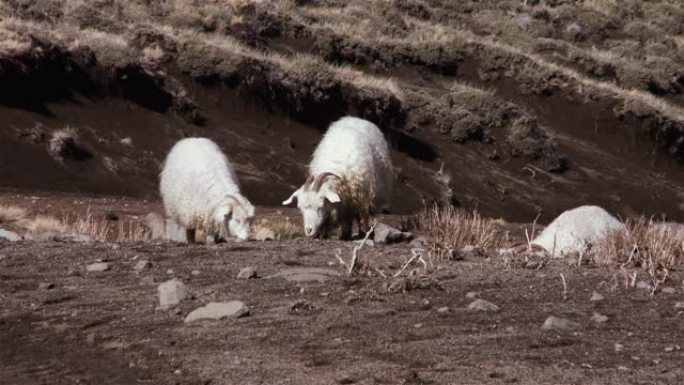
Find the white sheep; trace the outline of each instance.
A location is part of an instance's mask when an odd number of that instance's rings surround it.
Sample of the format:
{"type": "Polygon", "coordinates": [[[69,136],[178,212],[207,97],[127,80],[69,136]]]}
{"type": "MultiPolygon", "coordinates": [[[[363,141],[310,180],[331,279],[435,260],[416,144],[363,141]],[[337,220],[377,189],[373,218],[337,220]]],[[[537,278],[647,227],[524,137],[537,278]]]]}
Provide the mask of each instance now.
{"type": "Polygon", "coordinates": [[[305,234],[310,237],[321,236],[325,238],[335,225],[341,225],[341,239],[350,239],[354,221],[358,222],[359,232],[368,230],[370,219],[378,209],[384,208],[389,199],[394,181],[394,174],[388,145],[382,133],[377,126],[368,121],[353,117],[344,117],[331,125],[316,149],[309,167],[309,175],[304,184],[282,203],[289,206],[295,198],[303,217],[305,234]]]}
{"type": "Polygon", "coordinates": [[[248,238],[251,222],[254,216],[254,206],[241,194],[235,171],[227,158],[213,141],[205,138],[185,138],[176,143],[167,156],[160,177],[160,191],[166,213],[169,218],[175,221],[186,229],[188,242],[194,242],[196,229],[202,229],[205,234],[224,237],[231,235],[243,240],[248,238]]]}
{"type": "Polygon", "coordinates": [[[532,246],[538,246],[542,248],[553,257],[560,257],[568,254],[584,252],[587,247],[601,240],[610,232],[625,229],[625,225],[602,208],[597,206],[581,206],[562,213],[543,230],[540,235],[531,242],[532,246]]]}

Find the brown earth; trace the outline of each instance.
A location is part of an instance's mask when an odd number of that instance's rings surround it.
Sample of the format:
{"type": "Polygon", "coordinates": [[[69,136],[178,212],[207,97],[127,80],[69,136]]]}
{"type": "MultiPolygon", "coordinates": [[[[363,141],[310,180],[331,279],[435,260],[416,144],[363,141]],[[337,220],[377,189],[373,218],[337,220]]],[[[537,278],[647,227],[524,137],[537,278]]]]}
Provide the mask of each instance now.
{"type": "MultiPolygon", "coordinates": [[[[160,241],[126,243],[0,242],[0,384],[258,384],[499,384],[510,383],[533,384],[678,384],[684,381],[681,321],[684,313],[674,305],[683,299],[681,271],[671,271],[665,286],[673,286],[675,294],[625,287],[633,273],[650,283],[643,270],[613,268],[556,260],[535,269],[525,268],[524,258],[472,256],[460,261],[432,261],[427,270],[415,262],[394,278],[411,255],[410,248],[405,245],[365,247],[359,253],[359,263],[372,269],[348,276],[335,255],[349,263],[353,243],[302,239],[276,242],[229,242],[211,246],[174,244],[160,241]],[[186,324],[182,321],[189,312],[206,303],[241,300],[251,308],[249,317],[186,324]],[[175,276],[187,284],[193,297],[166,311],[158,308],[156,285],[175,276]],[[342,276],[325,282],[291,282],[270,276],[289,268],[331,268],[342,276]],[[540,328],[549,315],[565,317],[579,324],[577,330],[545,331],[540,328]],[[471,290],[500,307],[499,312],[487,313],[467,310],[471,290]],[[256,268],[261,279],[237,279],[236,274],[247,265],[256,268]],[[101,273],[85,272],[85,265],[104,260],[111,268],[101,273]],[[595,312],[608,316],[608,322],[598,325],[590,319],[595,312]],[[152,266],[137,273],[133,267],[141,260],[150,260],[152,266]],[[601,303],[588,301],[595,290],[606,297],[601,303]],[[565,295],[561,275],[568,285],[565,295]]],[[[89,209],[96,218],[115,212],[119,221],[133,220],[159,208],[158,204],[131,199],[91,198],[74,195],[29,196],[4,193],[1,199],[40,212],[82,214],[89,209]]],[[[296,210],[260,210],[270,221],[288,216],[297,219],[296,210]]],[[[509,225],[515,239],[521,239],[523,226],[509,225]]],[[[391,223],[399,218],[385,217],[391,223]]]]}

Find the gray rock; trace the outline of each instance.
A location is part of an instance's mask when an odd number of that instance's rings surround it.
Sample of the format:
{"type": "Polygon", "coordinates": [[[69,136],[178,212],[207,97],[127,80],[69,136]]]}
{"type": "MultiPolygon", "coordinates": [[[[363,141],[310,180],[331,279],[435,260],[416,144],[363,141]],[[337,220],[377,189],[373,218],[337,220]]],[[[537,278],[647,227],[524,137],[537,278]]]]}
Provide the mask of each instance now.
{"type": "Polygon", "coordinates": [[[196,276],[200,275],[202,273],[198,270],[192,270],[191,273],[191,275],[196,276]]]}
{"type": "Polygon", "coordinates": [[[473,291],[469,292],[464,296],[468,299],[476,299],[480,297],[480,293],[478,292],[473,291]]]}
{"type": "Polygon", "coordinates": [[[624,345],[619,343],[615,343],[614,346],[615,353],[616,352],[620,352],[624,351],[624,345]]]}
{"type": "Polygon", "coordinates": [[[561,318],[553,316],[549,316],[545,321],[541,328],[544,330],[572,330],[579,329],[580,325],[570,320],[565,318],[561,318]]]}
{"type": "Polygon", "coordinates": [[[260,227],[258,231],[256,233],[254,237],[255,240],[260,241],[275,240],[275,234],[273,230],[267,227],[260,227]]]}
{"type": "Polygon", "coordinates": [[[145,218],[145,223],[146,227],[150,230],[151,239],[161,239],[165,238],[166,234],[166,222],[165,218],[161,215],[153,212],[148,214],[145,218]]]}
{"type": "Polygon", "coordinates": [[[591,318],[592,321],[599,324],[604,323],[606,323],[609,319],[610,318],[605,315],[603,315],[599,313],[594,313],[591,318]]]}
{"type": "Polygon", "coordinates": [[[237,278],[241,279],[245,279],[258,278],[258,274],[256,270],[252,267],[246,267],[242,269],[241,269],[237,276],[237,278]]]}
{"type": "Polygon", "coordinates": [[[91,264],[86,266],[86,271],[91,272],[103,272],[109,270],[109,265],[104,262],[100,262],[98,263],[91,264]]]}
{"type": "Polygon", "coordinates": [[[641,280],[637,282],[635,287],[638,289],[648,290],[652,290],[652,287],[650,283],[646,281],[641,280]]]}
{"type": "Polygon", "coordinates": [[[412,240],[409,244],[410,247],[418,248],[422,248],[428,245],[429,242],[428,239],[422,236],[419,236],[412,240]]]}
{"type": "Polygon", "coordinates": [[[185,319],[184,323],[189,323],[201,320],[219,320],[228,317],[233,317],[238,318],[249,314],[249,309],[242,301],[232,301],[225,303],[210,303],[203,307],[193,310],[185,319]]]}
{"type": "Polygon", "coordinates": [[[338,279],[342,276],[338,271],[326,268],[306,267],[299,268],[295,268],[285,269],[266,278],[282,278],[290,282],[313,282],[311,281],[324,282],[334,279],[338,279]]]}
{"type": "Polygon", "coordinates": [[[159,285],[157,289],[160,305],[163,308],[176,305],[186,298],[188,296],[188,292],[187,287],[183,283],[183,282],[176,278],[174,278],[159,285]]]}
{"type": "Polygon", "coordinates": [[[138,272],[140,272],[152,266],[151,262],[148,260],[141,260],[134,266],[134,270],[138,272]]]}
{"type": "Polygon", "coordinates": [[[677,290],[673,287],[666,287],[662,288],[661,292],[665,294],[676,294],[677,292],[677,290]]]}
{"type": "MultiPolygon", "coordinates": [[[[369,239],[365,241],[365,245],[363,246],[369,247],[373,247],[375,246],[375,242],[374,241],[369,239]]],[[[360,245],[363,243],[363,240],[357,240],[356,243],[360,245]]]]}
{"type": "Polygon", "coordinates": [[[437,313],[444,314],[444,313],[448,313],[450,309],[449,307],[442,307],[438,309],[437,308],[437,313]]]}
{"type": "Polygon", "coordinates": [[[480,256],[480,250],[479,250],[474,246],[470,245],[466,245],[455,253],[455,259],[459,260],[475,258],[479,256],[480,256]]]}
{"type": "Polygon", "coordinates": [[[2,229],[0,229],[0,239],[4,239],[12,242],[21,241],[23,238],[18,234],[14,232],[2,229]]]}
{"type": "Polygon", "coordinates": [[[530,269],[536,269],[540,267],[540,261],[530,260],[525,264],[525,268],[530,269]]]}
{"type": "Polygon", "coordinates": [[[498,306],[488,301],[481,299],[477,299],[470,304],[466,307],[470,310],[490,312],[495,312],[499,310],[498,306]]]}
{"type": "Polygon", "coordinates": [[[39,289],[42,290],[49,290],[54,288],[54,283],[44,282],[39,284],[39,289]]]}
{"type": "Polygon", "coordinates": [[[675,310],[684,310],[684,301],[677,301],[674,306],[675,310]]]}
{"type": "Polygon", "coordinates": [[[156,282],[153,276],[151,275],[147,276],[145,276],[140,279],[139,284],[143,286],[153,286],[156,282]]]}
{"type": "Polygon", "coordinates": [[[593,293],[590,299],[591,302],[599,302],[604,300],[604,296],[597,292],[593,292],[593,293]]]}
{"type": "Polygon", "coordinates": [[[402,232],[392,227],[382,223],[377,223],[374,229],[373,238],[374,243],[378,244],[382,244],[395,243],[405,241],[409,241],[414,238],[412,233],[406,232],[402,232]]]}
{"type": "Polygon", "coordinates": [[[165,229],[166,235],[166,239],[176,242],[184,243],[188,242],[186,231],[186,229],[171,218],[167,218],[165,222],[166,224],[165,229]]]}

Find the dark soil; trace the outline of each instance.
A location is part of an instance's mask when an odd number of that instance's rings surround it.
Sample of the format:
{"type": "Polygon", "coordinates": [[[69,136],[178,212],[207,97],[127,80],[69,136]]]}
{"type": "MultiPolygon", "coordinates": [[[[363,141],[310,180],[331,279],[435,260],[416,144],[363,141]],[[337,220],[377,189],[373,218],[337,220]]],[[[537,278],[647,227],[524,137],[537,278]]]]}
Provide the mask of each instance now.
{"type": "MultiPolygon", "coordinates": [[[[39,242],[0,243],[0,384],[131,384],[136,383],[169,384],[343,383],[376,384],[522,383],[589,384],[635,383],[676,384],[684,380],[681,321],[684,313],[673,306],[682,299],[681,272],[671,272],[665,285],[674,286],[676,294],[624,287],[629,271],[610,267],[579,266],[569,261],[554,261],[537,269],[526,269],[523,259],[472,257],[459,261],[435,261],[425,272],[419,264],[409,266],[399,277],[394,277],[411,255],[407,245],[365,247],[360,252],[361,273],[348,276],[336,257],[351,260],[351,242],[298,240],[277,242],[229,242],[211,246],[177,244],[155,241],[122,244],[39,242]],[[248,317],[183,324],[185,315],[208,302],[243,300],[251,309],[248,317]],[[168,310],[158,308],[156,285],[176,276],[188,286],[193,297],[168,310]],[[268,276],[293,268],[304,269],[311,267],[337,270],[342,276],[323,282],[292,282],[268,276]],[[549,315],[565,317],[581,325],[578,330],[545,332],[540,327],[549,315]],[[501,308],[494,313],[468,311],[466,294],[473,291],[501,308]],[[237,273],[246,266],[255,267],[261,279],[236,279],[237,273]],[[111,269],[100,273],[85,272],[85,265],[105,260],[111,269]],[[597,324],[590,320],[595,311],[610,318],[606,324],[597,324]],[[137,273],[133,268],[140,260],[149,260],[152,266],[137,273]],[[589,302],[593,290],[605,295],[605,301],[589,302]],[[566,279],[567,291],[564,295],[560,273],[566,279]]],[[[33,212],[82,213],[89,208],[96,218],[114,212],[120,220],[139,218],[159,205],[133,200],[77,198],[73,196],[27,197],[4,193],[3,201],[30,207],[33,212]]],[[[263,217],[298,217],[295,209],[280,213],[262,208],[263,217]]],[[[521,239],[521,227],[510,225],[514,238],[521,239]]],[[[649,280],[644,272],[637,270],[638,280],[649,280]]]]}

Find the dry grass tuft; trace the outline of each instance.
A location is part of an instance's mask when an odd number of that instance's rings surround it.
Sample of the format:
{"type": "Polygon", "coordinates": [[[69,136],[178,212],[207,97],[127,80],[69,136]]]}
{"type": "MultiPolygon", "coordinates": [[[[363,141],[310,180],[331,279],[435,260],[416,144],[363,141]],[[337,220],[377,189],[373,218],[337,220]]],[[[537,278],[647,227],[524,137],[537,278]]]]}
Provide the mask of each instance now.
{"type": "Polygon", "coordinates": [[[417,230],[432,240],[431,249],[437,252],[438,259],[443,259],[453,257],[453,253],[467,246],[472,246],[480,250],[487,250],[497,245],[498,241],[496,227],[493,221],[482,217],[475,211],[466,211],[449,205],[442,207],[437,206],[422,209],[416,216],[415,223],[417,230]]]}
{"type": "Polygon", "coordinates": [[[151,239],[151,231],[142,224],[138,222],[133,221],[129,221],[127,226],[122,220],[119,224],[118,234],[116,241],[120,243],[130,242],[147,241],[151,239]]]}
{"type": "Polygon", "coordinates": [[[269,226],[275,234],[276,240],[291,240],[299,238],[302,236],[300,227],[293,224],[288,218],[283,221],[278,221],[273,223],[269,226]]]}
{"type": "Polygon", "coordinates": [[[26,210],[20,207],[12,205],[0,205],[0,223],[5,224],[20,223],[26,219],[27,215],[26,210]]]}
{"type": "Polygon", "coordinates": [[[94,217],[89,208],[84,216],[79,215],[71,226],[74,233],[85,235],[95,240],[99,241],[106,242],[111,227],[106,219],[99,220],[94,217]]]}
{"type": "Polygon", "coordinates": [[[607,265],[616,265],[622,269],[634,267],[641,268],[647,272],[652,279],[655,287],[667,280],[668,271],[684,264],[684,239],[675,227],[671,227],[644,217],[634,220],[628,220],[625,224],[625,230],[613,232],[592,248],[591,253],[596,263],[607,265]]]}
{"type": "Polygon", "coordinates": [[[38,215],[33,219],[27,222],[24,226],[30,234],[49,233],[61,233],[65,231],[67,227],[63,222],[56,218],[52,216],[44,215],[38,215]]]}

